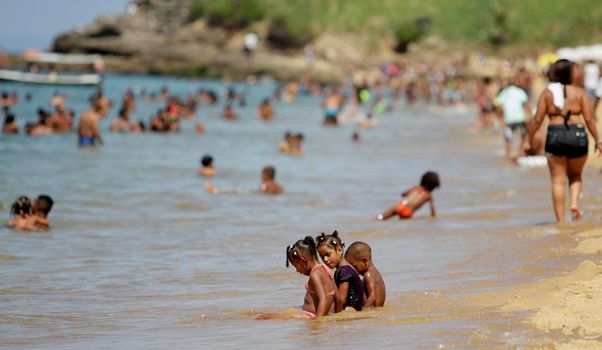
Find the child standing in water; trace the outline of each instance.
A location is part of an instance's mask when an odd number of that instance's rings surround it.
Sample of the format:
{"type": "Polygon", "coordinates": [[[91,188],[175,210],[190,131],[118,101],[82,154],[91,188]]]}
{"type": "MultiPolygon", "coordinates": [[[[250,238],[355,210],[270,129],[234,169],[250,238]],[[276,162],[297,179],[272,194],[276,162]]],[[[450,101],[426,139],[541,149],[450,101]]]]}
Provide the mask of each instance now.
{"type": "Polygon", "coordinates": [[[384,306],[386,295],[386,290],[384,281],[379,271],[377,270],[372,261],[371,249],[369,245],[363,242],[355,242],[350,245],[345,254],[345,258],[354,268],[360,275],[364,276],[363,284],[366,297],[364,300],[363,307],[380,307],[384,306]]]}
{"type": "Polygon", "coordinates": [[[350,310],[361,311],[363,304],[363,284],[360,276],[354,268],[343,256],[344,244],[338,235],[338,231],[334,231],[332,235],[325,235],[324,233],[316,237],[318,252],[323,262],[331,269],[337,269],[334,275],[335,282],[338,290],[335,300],[335,312],[339,312],[343,310],[350,310]]]}
{"type": "Polygon", "coordinates": [[[427,202],[430,204],[431,216],[435,218],[436,214],[434,200],[432,193],[435,189],[440,187],[440,181],[437,173],[429,171],[422,175],[420,185],[413,187],[402,193],[403,199],[395,206],[388,209],[377,217],[378,220],[386,220],[395,215],[398,215],[400,219],[407,219],[411,218],[414,212],[423,206],[427,202]]]}
{"type": "Polygon", "coordinates": [[[289,310],[277,313],[260,315],[257,319],[262,320],[268,319],[291,318],[297,318],[302,317],[311,319],[325,316],[333,309],[335,297],[337,290],[331,271],[327,266],[318,262],[318,258],[316,244],[314,240],[311,236],[307,236],[286,248],[286,266],[289,267],[289,262],[295,267],[297,272],[310,278],[305,286],[306,290],[303,306],[301,310],[289,310]]]}

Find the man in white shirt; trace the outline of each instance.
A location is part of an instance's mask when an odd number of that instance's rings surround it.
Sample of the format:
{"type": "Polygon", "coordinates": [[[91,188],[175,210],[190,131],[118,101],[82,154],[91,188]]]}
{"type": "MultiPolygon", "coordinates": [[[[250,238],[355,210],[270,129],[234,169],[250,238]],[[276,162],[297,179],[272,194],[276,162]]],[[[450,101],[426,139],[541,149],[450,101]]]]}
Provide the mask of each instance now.
{"type": "Polygon", "coordinates": [[[528,103],[528,97],[525,91],[517,86],[514,80],[510,85],[502,90],[495,100],[495,104],[503,110],[505,128],[504,131],[505,147],[506,157],[510,159],[515,159],[523,154],[525,138],[525,123],[528,116],[530,116],[530,111],[528,103]],[[517,132],[520,133],[520,138],[519,151],[515,154],[512,153],[512,143],[517,132]]]}

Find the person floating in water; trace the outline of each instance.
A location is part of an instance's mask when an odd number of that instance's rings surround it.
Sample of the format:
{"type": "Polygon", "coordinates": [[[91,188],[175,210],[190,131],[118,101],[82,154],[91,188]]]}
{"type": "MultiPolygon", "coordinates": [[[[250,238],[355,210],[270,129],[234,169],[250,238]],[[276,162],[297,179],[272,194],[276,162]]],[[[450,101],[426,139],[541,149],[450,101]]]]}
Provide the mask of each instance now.
{"type": "Polygon", "coordinates": [[[340,312],[343,310],[361,311],[363,306],[364,287],[360,275],[355,269],[343,256],[344,248],[344,244],[338,235],[338,231],[334,231],[331,235],[322,234],[316,238],[318,253],[325,265],[332,269],[336,269],[334,277],[338,292],[335,299],[335,312],[340,312]]]}
{"type": "Polygon", "coordinates": [[[208,155],[204,155],[201,159],[201,167],[198,171],[199,175],[206,177],[212,177],[216,175],[216,169],[214,166],[214,161],[212,156],[208,155]]]}
{"type": "Polygon", "coordinates": [[[431,216],[435,218],[436,214],[434,200],[432,193],[434,190],[440,187],[440,181],[437,173],[429,171],[424,174],[423,175],[419,186],[413,187],[402,193],[403,199],[397,203],[397,205],[388,209],[377,217],[380,220],[387,220],[393,216],[398,215],[400,219],[407,219],[411,218],[415,211],[422,207],[427,202],[430,204],[431,216]]]}
{"type": "Polygon", "coordinates": [[[365,294],[363,305],[364,308],[373,307],[380,307],[384,306],[386,298],[386,289],[384,281],[379,271],[377,270],[372,261],[371,247],[367,244],[363,242],[355,242],[350,245],[345,254],[345,258],[360,275],[364,276],[363,283],[365,294]]]}
{"type": "Polygon", "coordinates": [[[289,262],[293,265],[298,273],[310,277],[305,286],[306,292],[303,305],[301,310],[296,309],[284,311],[279,313],[265,314],[256,318],[260,320],[284,318],[305,318],[312,319],[328,315],[334,308],[335,297],[337,290],[332,273],[326,265],[319,263],[317,250],[315,241],[311,236],[307,236],[303,239],[298,241],[292,245],[286,247],[286,267],[289,268],[289,262]]]}
{"type": "MultiPolygon", "coordinates": [[[[285,190],[275,181],[276,169],[272,166],[267,166],[262,169],[261,176],[261,183],[259,187],[259,193],[273,195],[280,194],[285,190]]],[[[209,181],[205,181],[204,188],[205,186],[206,191],[217,194],[220,193],[235,193],[246,194],[257,193],[257,192],[232,188],[219,188],[214,185],[209,181]]]]}

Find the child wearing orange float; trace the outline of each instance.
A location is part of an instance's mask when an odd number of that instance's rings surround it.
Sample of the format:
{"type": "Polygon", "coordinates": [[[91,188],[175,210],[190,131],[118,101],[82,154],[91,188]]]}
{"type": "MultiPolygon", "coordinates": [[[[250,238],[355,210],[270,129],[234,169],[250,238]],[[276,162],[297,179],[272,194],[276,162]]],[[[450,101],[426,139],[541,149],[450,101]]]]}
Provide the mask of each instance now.
{"type": "Polygon", "coordinates": [[[434,200],[432,193],[434,190],[440,187],[440,181],[437,173],[429,171],[424,174],[421,179],[420,185],[413,187],[402,193],[403,198],[395,207],[391,207],[377,217],[378,220],[386,220],[393,216],[398,215],[400,219],[408,219],[412,217],[415,211],[428,202],[430,204],[431,216],[435,217],[436,215],[434,200]]]}

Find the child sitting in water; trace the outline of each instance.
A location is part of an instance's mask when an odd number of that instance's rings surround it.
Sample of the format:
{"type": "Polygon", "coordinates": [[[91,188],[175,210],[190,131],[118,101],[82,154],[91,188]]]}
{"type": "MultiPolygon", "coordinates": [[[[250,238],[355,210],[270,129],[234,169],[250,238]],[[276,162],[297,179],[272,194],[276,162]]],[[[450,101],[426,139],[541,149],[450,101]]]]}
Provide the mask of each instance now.
{"type": "Polygon", "coordinates": [[[201,163],[202,167],[198,170],[199,174],[200,175],[206,177],[212,177],[216,175],[216,170],[214,166],[213,159],[210,155],[206,155],[201,158],[201,163]]]}
{"type": "Polygon", "coordinates": [[[354,268],[343,256],[344,244],[338,235],[338,231],[334,231],[331,235],[322,234],[316,237],[317,246],[319,255],[326,266],[332,269],[337,269],[334,275],[335,282],[338,290],[335,300],[335,312],[339,312],[343,310],[348,310],[361,311],[363,304],[363,284],[360,276],[354,268]]]}
{"type": "Polygon", "coordinates": [[[331,271],[327,266],[318,262],[317,250],[315,240],[310,236],[306,236],[305,238],[286,248],[286,267],[289,268],[289,262],[295,267],[297,272],[310,278],[305,286],[306,292],[302,309],[288,310],[276,313],[266,314],[257,317],[258,320],[285,318],[297,318],[302,317],[311,319],[325,316],[330,313],[333,308],[337,289],[331,271]]]}
{"type": "Polygon", "coordinates": [[[345,258],[354,268],[360,275],[364,276],[363,284],[366,297],[363,303],[363,308],[372,307],[380,307],[384,306],[386,295],[386,290],[384,281],[379,271],[377,270],[372,261],[371,249],[369,245],[363,242],[355,242],[350,245],[345,254],[345,258]]]}
{"type": "Polygon", "coordinates": [[[436,217],[434,199],[431,192],[440,187],[439,177],[437,173],[428,171],[423,175],[419,186],[413,187],[402,193],[403,198],[395,207],[391,207],[377,217],[378,220],[386,220],[395,215],[398,215],[400,219],[406,219],[411,218],[414,212],[420,208],[426,203],[429,202],[431,211],[431,216],[436,217]]]}

